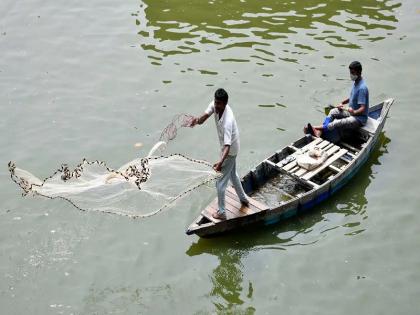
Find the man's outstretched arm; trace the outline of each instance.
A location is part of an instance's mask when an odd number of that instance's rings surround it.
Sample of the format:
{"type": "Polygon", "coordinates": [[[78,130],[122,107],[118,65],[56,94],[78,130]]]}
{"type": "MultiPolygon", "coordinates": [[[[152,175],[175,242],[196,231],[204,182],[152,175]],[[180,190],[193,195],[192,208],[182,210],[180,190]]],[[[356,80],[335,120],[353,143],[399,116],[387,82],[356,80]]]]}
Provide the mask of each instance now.
{"type": "Polygon", "coordinates": [[[209,117],[210,115],[206,113],[205,113],[201,116],[197,117],[196,116],[193,120],[191,124],[191,127],[193,127],[198,124],[199,125],[203,124],[209,117]]]}

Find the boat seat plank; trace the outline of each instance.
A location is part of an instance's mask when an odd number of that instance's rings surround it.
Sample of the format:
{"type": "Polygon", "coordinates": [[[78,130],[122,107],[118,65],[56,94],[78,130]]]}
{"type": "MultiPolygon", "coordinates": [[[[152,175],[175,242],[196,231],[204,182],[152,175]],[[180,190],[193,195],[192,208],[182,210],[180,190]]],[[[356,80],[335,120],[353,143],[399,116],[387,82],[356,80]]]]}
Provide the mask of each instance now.
{"type": "Polygon", "coordinates": [[[326,152],[326,153],[328,157],[332,155],[341,149],[339,146],[336,145],[334,146],[327,151],[326,152]]]}
{"type": "Polygon", "coordinates": [[[294,173],[300,169],[300,166],[296,165],[295,167],[290,170],[290,173],[294,173]]]}
{"type": "Polygon", "coordinates": [[[360,149],[358,149],[352,146],[347,143],[343,142],[340,142],[339,145],[352,151],[356,153],[354,154],[358,154],[360,151],[360,149]]]}
{"type": "Polygon", "coordinates": [[[333,165],[330,164],[329,167],[331,169],[338,173],[341,172],[341,169],[338,168],[333,165]]]}
{"type": "Polygon", "coordinates": [[[307,145],[315,145],[321,142],[322,142],[323,139],[318,137],[316,138],[311,142],[307,145]]]}
{"type": "Polygon", "coordinates": [[[322,150],[327,151],[333,147],[334,147],[334,143],[331,143],[331,142],[322,150]]]}
{"type": "MultiPolygon", "coordinates": [[[[294,153],[290,155],[296,157],[297,155],[310,150],[315,147],[324,148],[331,144],[330,142],[321,138],[317,138],[311,142],[294,153]]],[[[295,160],[285,165],[281,166],[282,162],[281,160],[277,165],[287,171],[289,171],[293,169],[297,165],[295,160]]]]}
{"type": "Polygon", "coordinates": [[[329,141],[325,140],[323,140],[320,144],[316,145],[318,148],[323,149],[329,145],[330,143],[329,141]]]}
{"type": "MultiPolygon", "coordinates": [[[[294,161],[293,165],[292,163],[282,168],[285,170],[299,177],[301,177],[309,171],[305,169],[299,166],[298,166],[296,161],[294,161]]],[[[332,144],[334,143],[330,143],[323,149],[326,153],[327,154],[327,158],[329,157],[341,149],[339,146],[332,144]]]]}
{"type": "Polygon", "coordinates": [[[303,168],[300,168],[296,173],[295,171],[295,175],[300,177],[309,171],[303,168]]]}
{"type": "Polygon", "coordinates": [[[332,163],[341,157],[348,152],[347,149],[342,149],[329,158],[321,165],[317,168],[306,174],[301,179],[308,180],[314,176],[316,175],[327,167],[332,163]]]}
{"type": "Polygon", "coordinates": [[[329,144],[328,143],[328,141],[324,140],[321,138],[317,137],[316,139],[311,142],[300,149],[300,152],[304,152],[309,150],[315,147],[319,147],[324,141],[326,141],[325,145],[329,144]]]}
{"type": "Polygon", "coordinates": [[[282,168],[287,171],[288,171],[294,168],[297,164],[297,162],[295,161],[292,162],[283,167],[282,168]]]}
{"type": "MultiPolygon", "coordinates": [[[[300,152],[306,151],[310,149],[323,141],[322,138],[315,138],[314,140],[305,146],[300,149],[297,148],[293,146],[288,145],[290,146],[287,147],[292,148],[296,151],[294,153],[290,154],[287,158],[290,156],[295,156],[300,152]]],[[[290,170],[288,169],[292,168],[291,163],[295,163],[292,165],[296,165],[295,161],[290,161],[289,163],[282,166],[284,159],[277,163],[278,166],[281,167],[285,168],[285,170],[290,170]]]]}

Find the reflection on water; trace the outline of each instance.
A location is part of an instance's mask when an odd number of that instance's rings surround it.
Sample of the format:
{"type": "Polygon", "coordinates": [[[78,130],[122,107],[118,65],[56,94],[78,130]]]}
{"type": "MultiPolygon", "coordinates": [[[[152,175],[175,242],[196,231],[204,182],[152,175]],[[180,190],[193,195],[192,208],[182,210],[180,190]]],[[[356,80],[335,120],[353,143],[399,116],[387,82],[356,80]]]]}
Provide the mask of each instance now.
{"type": "MultiPolygon", "coordinates": [[[[214,52],[213,57],[225,62],[254,62],[259,65],[275,62],[279,60],[297,63],[300,55],[312,54],[321,50],[325,45],[338,48],[359,49],[367,43],[381,40],[392,34],[398,21],[395,15],[396,10],[402,3],[392,0],[368,0],[362,1],[333,0],[285,1],[271,0],[262,2],[258,1],[236,0],[229,1],[217,0],[204,1],[198,0],[183,1],[179,0],[165,0],[159,1],[143,0],[138,11],[132,14],[135,19],[141,46],[147,52],[151,63],[159,66],[165,57],[203,52],[207,54],[214,52]],[[242,50],[234,53],[229,53],[234,47],[242,50]]],[[[327,54],[324,58],[330,59],[335,57],[327,54]]]]}
{"type": "Polygon", "coordinates": [[[189,248],[186,253],[190,256],[196,256],[204,253],[217,256],[219,260],[219,264],[213,271],[211,278],[213,286],[209,296],[214,298],[213,303],[220,313],[233,312],[251,314],[255,313],[255,308],[245,303],[252,298],[253,290],[252,283],[243,280],[243,267],[242,262],[249,252],[263,250],[287,250],[289,246],[304,245],[308,246],[327,236],[329,231],[340,228],[344,229],[344,234],[350,236],[358,234],[364,231],[362,221],[367,219],[366,207],[367,201],[365,194],[367,188],[374,177],[373,167],[380,164],[379,159],[386,152],[390,140],[383,132],[379,138],[379,143],[366,163],[344,188],[327,201],[316,207],[311,211],[285,222],[271,226],[252,229],[252,234],[248,231],[236,233],[213,239],[200,239],[189,248]]]}
{"type": "Polygon", "coordinates": [[[253,297],[253,287],[251,282],[244,283],[242,270],[243,266],[241,261],[248,252],[245,248],[232,248],[231,240],[224,240],[220,241],[216,244],[208,240],[200,239],[197,243],[193,244],[186,253],[190,256],[198,255],[205,253],[217,256],[219,260],[219,265],[213,271],[210,277],[212,288],[209,295],[218,313],[225,314],[227,313],[250,314],[255,314],[255,308],[247,303],[253,297]]]}

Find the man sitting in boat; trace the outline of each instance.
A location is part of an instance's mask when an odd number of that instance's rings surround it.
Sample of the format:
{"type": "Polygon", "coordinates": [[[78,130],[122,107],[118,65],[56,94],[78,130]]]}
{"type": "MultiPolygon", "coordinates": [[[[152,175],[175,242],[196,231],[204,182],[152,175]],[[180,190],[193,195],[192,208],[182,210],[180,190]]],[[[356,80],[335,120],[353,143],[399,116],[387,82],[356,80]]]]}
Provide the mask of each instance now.
{"type": "Polygon", "coordinates": [[[325,119],[322,125],[316,126],[312,126],[309,124],[304,128],[304,132],[319,137],[327,138],[331,137],[333,138],[345,130],[353,130],[365,125],[367,121],[369,108],[369,93],[367,85],[361,75],[362,73],[362,66],[360,62],[354,61],[349,65],[350,77],[354,83],[349,98],[345,100],[332,109],[329,114],[325,119]],[[349,104],[348,109],[343,105],[349,104]]]}
{"type": "Polygon", "coordinates": [[[222,172],[222,176],[217,180],[216,185],[218,200],[218,212],[211,214],[215,219],[226,220],[225,205],[225,192],[229,179],[230,179],[237,194],[242,204],[247,205],[249,203],[236,170],[236,158],[239,151],[240,144],[239,137],[239,133],[236,121],[231,108],[228,104],[228,93],[223,89],[219,89],[215,91],[214,100],[209,105],[205,112],[202,116],[193,119],[192,126],[203,124],[214,112],[215,121],[219,140],[221,148],[221,159],[212,167],[217,171],[222,172]]]}

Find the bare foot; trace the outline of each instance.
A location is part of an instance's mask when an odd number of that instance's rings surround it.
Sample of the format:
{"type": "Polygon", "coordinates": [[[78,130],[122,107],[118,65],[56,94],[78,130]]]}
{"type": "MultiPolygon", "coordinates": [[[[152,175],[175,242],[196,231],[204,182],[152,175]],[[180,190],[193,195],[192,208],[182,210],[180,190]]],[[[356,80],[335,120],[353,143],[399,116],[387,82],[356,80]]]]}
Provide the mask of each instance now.
{"type": "Polygon", "coordinates": [[[219,220],[226,220],[226,215],[227,214],[223,213],[216,212],[212,214],[212,217],[219,220]]]}
{"type": "Polygon", "coordinates": [[[313,128],[313,131],[315,135],[315,137],[321,137],[322,133],[322,131],[317,129],[313,128]]]}

